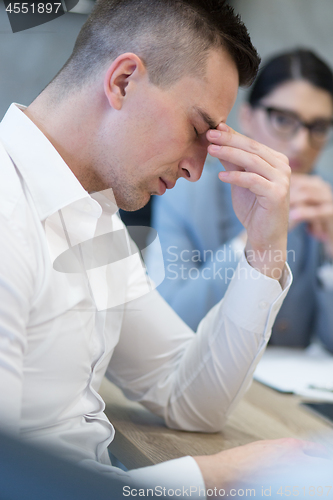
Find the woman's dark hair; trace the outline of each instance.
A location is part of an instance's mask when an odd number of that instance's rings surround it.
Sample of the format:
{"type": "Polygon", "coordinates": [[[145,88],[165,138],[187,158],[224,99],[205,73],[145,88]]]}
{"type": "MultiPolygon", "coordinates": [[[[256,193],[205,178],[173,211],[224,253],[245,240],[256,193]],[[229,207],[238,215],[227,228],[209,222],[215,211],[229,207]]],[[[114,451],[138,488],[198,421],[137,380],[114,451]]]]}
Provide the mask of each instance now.
{"type": "Polygon", "coordinates": [[[297,49],[292,51],[280,54],[269,60],[260,70],[258,76],[251,88],[248,97],[249,104],[254,107],[267,95],[280,85],[285,82],[293,80],[305,80],[317,87],[328,91],[333,98],[333,75],[332,71],[326,63],[319,58],[316,54],[309,50],[301,49],[297,49]]]}

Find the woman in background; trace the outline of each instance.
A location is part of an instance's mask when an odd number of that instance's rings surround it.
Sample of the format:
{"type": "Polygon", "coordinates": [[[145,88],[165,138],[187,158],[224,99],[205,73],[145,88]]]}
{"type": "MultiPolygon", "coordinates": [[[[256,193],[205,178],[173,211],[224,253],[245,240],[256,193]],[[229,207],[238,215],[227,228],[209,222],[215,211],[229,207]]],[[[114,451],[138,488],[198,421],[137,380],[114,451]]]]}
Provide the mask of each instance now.
{"type": "MultiPolygon", "coordinates": [[[[240,113],[240,126],[246,135],[286,155],[289,159],[292,171],[290,209],[290,228],[288,240],[288,262],[294,275],[294,281],[273,327],[271,343],[277,345],[307,347],[313,335],[317,335],[329,350],[333,351],[333,199],[331,186],[313,172],[318,156],[327,142],[332,128],[333,106],[333,74],[329,67],[310,50],[295,50],[272,58],[261,70],[240,113]]],[[[157,229],[163,250],[166,272],[165,281],[159,286],[159,291],[180,316],[194,329],[210,308],[216,304],[223,296],[236,266],[240,248],[244,247],[246,237],[232,209],[230,186],[219,181],[217,175],[221,168],[221,163],[215,159],[209,158],[199,183],[181,183],[161,197],[154,199],[152,225],[157,229]]],[[[159,264],[152,253],[147,262],[152,269],[159,264]]]]}

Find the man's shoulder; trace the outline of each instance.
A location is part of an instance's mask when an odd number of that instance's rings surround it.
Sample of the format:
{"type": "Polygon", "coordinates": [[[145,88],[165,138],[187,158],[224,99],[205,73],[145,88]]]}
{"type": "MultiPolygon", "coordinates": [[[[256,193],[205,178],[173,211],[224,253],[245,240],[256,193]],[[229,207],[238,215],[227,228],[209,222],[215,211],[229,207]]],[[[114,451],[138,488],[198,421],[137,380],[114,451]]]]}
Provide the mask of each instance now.
{"type": "Polygon", "coordinates": [[[12,219],[12,216],[19,203],[23,200],[24,194],[21,182],[17,171],[9,155],[0,140],[0,210],[0,214],[7,220],[12,219]]]}

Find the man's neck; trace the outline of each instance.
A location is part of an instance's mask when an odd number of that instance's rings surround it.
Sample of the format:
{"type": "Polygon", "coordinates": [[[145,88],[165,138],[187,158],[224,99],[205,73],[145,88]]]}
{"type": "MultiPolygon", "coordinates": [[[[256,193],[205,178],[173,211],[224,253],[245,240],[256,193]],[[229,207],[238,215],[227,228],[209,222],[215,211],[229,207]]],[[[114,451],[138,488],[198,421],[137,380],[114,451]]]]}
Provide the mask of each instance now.
{"type": "Polygon", "coordinates": [[[74,96],[55,103],[49,97],[46,90],[36,98],[34,102],[23,111],[26,115],[41,131],[57,151],[85,189],[90,190],[85,181],[85,176],[83,174],[90,162],[89,157],[90,145],[93,141],[92,119],[89,115],[89,110],[82,107],[82,100],[78,96],[74,96]]]}

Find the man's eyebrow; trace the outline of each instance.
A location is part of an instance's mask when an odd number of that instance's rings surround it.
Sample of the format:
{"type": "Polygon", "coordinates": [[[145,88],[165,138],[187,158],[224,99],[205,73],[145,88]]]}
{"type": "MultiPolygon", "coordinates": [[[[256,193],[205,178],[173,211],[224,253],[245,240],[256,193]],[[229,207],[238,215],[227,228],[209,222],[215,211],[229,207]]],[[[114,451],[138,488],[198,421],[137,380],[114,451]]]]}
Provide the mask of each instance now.
{"type": "Polygon", "coordinates": [[[216,129],[220,122],[216,124],[215,123],[213,119],[211,118],[209,114],[204,111],[200,108],[199,107],[195,107],[194,110],[200,115],[202,119],[206,122],[210,129],[216,129]]]}

